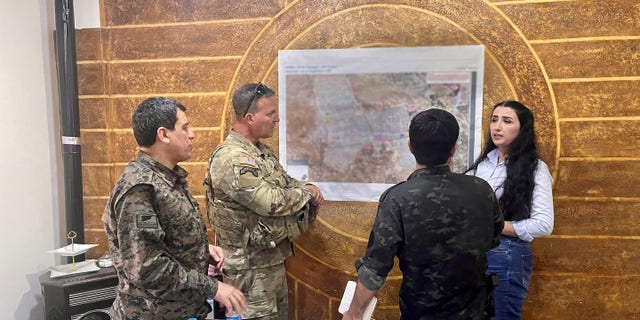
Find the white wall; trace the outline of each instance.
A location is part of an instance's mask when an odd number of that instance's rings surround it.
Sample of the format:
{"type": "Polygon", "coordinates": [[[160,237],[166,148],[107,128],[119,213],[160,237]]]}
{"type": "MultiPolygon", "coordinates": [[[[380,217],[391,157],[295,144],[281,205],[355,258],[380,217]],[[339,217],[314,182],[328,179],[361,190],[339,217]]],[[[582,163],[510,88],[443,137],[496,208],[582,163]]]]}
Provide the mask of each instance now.
{"type": "Polygon", "coordinates": [[[99,0],[74,0],[74,9],[75,13],[74,15],[75,25],[76,29],[92,28],[96,28],[100,27],[100,21],[99,0]]]}
{"type": "Polygon", "coordinates": [[[50,46],[52,35],[51,28],[47,25],[49,20],[46,0],[12,1],[11,6],[0,11],[0,40],[4,47],[0,51],[0,101],[2,116],[2,155],[0,159],[0,211],[2,215],[0,226],[0,243],[3,257],[0,266],[3,289],[0,295],[0,319],[44,319],[44,312],[41,301],[39,277],[56,259],[46,252],[54,247],[54,234],[58,228],[56,221],[60,206],[58,168],[54,135],[56,128],[56,108],[52,98],[50,46]]]}
{"type": "MultiPolygon", "coordinates": [[[[61,245],[64,238],[63,174],[59,122],[59,113],[53,41],[55,24],[53,0],[14,0],[0,12],[0,43],[4,46],[0,50],[0,109],[2,113],[0,171],[0,239],[1,253],[0,274],[3,287],[0,294],[0,319],[44,319],[44,307],[42,299],[39,276],[47,272],[49,267],[63,260],[45,252],[61,245]]],[[[88,3],[95,23],[98,0],[75,0],[88,3]]]]}

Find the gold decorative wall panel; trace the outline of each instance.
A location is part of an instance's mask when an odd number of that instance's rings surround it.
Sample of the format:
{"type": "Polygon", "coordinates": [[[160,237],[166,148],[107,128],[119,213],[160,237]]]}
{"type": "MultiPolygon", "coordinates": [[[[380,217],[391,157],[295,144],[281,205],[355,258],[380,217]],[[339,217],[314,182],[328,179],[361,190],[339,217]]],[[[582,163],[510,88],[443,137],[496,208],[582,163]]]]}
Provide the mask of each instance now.
{"type": "Polygon", "coordinates": [[[611,157],[635,157],[638,153],[638,145],[640,145],[640,124],[638,120],[633,121],[625,120],[596,120],[587,125],[583,122],[574,121],[561,123],[560,130],[567,133],[563,137],[563,142],[566,147],[562,149],[561,155],[567,157],[596,157],[600,158],[611,157]],[[585,143],[584,138],[589,137],[589,143],[585,143]],[[607,148],[603,148],[602,145],[607,145],[607,148]]]}
{"type": "Polygon", "coordinates": [[[228,86],[229,78],[220,76],[220,74],[231,74],[236,67],[237,59],[233,58],[169,61],[152,62],[146,61],[138,62],[111,63],[108,68],[111,91],[115,94],[135,95],[155,93],[186,93],[201,92],[205,93],[225,90],[228,86]]]}
{"type": "MultiPolygon", "coordinates": [[[[534,274],[524,311],[523,319],[640,319],[640,209],[640,178],[634,173],[640,171],[640,129],[640,2],[633,0],[596,1],[592,0],[386,0],[263,0],[180,0],[101,0],[103,28],[77,30],[78,75],[82,142],[84,207],[86,240],[101,244],[92,254],[99,256],[106,248],[106,239],[100,219],[109,192],[126,163],[135,157],[136,148],[130,125],[131,110],[148,96],[164,95],[184,103],[196,134],[194,157],[183,165],[189,172],[190,189],[202,206],[204,202],[202,183],[209,153],[224,137],[233,121],[229,100],[232,90],[246,82],[262,81],[277,89],[277,50],[296,49],[462,45],[485,45],[484,125],[494,102],[517,98],[534,110],[541,155],[554,174],[555,230],[549,238],[534,240],[534,274]]],[[[355,279],[354,260],[363,254],[376,210],[376,203],[327,202],[311,230],[296,242],[296,255],[287,261],[291,319],[311,320],[340,319],[337,309],[346,280],[355,279]]],[[[378,295],[380,299],[375,319],[398,319],[397,293],[402,277],[396,266],[378,295]]],[[[265,141],[278,148],[278,135],[265,141]]]]}
{"type": "Polygon", "coordinates": [[[609,40],[596,40],[573,42],[535,44],[534,48],[539,54],[541,60],[549,74],[550,78],[596,78],[619,77],[631,77],[640,75],[640,39],[613,39],[609,40]]]}
{"type": "Polygon", "coordinates": [[[623,78],[610,81],[568,82],[558,82],[553,84],[560,119],[581,118],[596,118],[605,117],[610,118],[623,117],[627,118],[636,116],[640,114],[640,95],[637,94],[640,90],[640,82],[636,81],[628,81],[623,78]]]}
{"type": "Polygon", "coordinates": [[[640,202],[634,199],[637,195],[633,197],[608,199],[606,198],[578,198],[580,199],[566,197],[561,199],[555,198],[554,205],[556,218],[554,231],[556,234],[572,236],[591,235],[617,237],[633,237],[638,235],[638,229],[637,224],[632,222],[640,221],[640,202]],[[633,223],[611,223],[612,217],[619,221],[628,221],[633,223]]]}
{"type": "Polygon", "coordinates": [[[234,1],[222,0],[191,0],[185,1],[163,0],[139,0],[135,1],[125,0],[102,1],[103,10],[102,16],[106,26],[158,24],[169,23],[248,19],[264,17],[272,17],[276,15],[283,9],[287,2],[283,0],[234,1]]]}
{"type": "Polygon", "coordinates": [[[247,48],[251,40],[265,25],[267,21],[257,21],[249,20],[245,21],[227,23],[221,22],[210,22],[196,25],[191,24],[168,25],[163,27],[151,26],[146,28],[134,27],[117,28],[111,29],[107,32],[111,46],[108,58],[116,60],[164,59],[190,57],[210,57],[212,52],[220,52],[230,56],[241,56],[247,48]],[[163,39],[159,41],[146,41],[158,33],[163,34],[163,39]]]}
{"type": "MultiPolygon", "coordinates": [[[[640,185],[640,176],[635,174],[640,168],[640,159],[635,157],[630,159],[602,158],[568,158],[561,161],[554,187],[554,197],[564,196],[583,197],[608,197],[615,198],[619,197],[632,198],[637,201],[640,196],[640,189],[635,187],[640,185]]],[[[584,137],[585,143],[590,143],[588,137],[584,137]]],[[[617,217],[610,216],[611,219],[615,221],[617,217]]],[[[632,224],[636,223],[632,221],[628,222],[632,224]]],[[[607,214],[606,211],[601,214],[607,214]]]]}
{"type": "Polygon", "coordinates": [[[613,275],[609,273],[600,275],[573,273],[566,276],[550,275],[546,273],[536,272],[537,280],[531,283],[527,299],[528,308],[523,315],[523,319],[542,319],[547,320],[570,319],[637,319],[640,314],[640,306],[637,302],[637,289],[640,285],[640,281],[637,276],[625,276],[613,275]]]}
{"type": "Polygon", "coordinates": [[[107,123],[107,110],[108,106],[106,101],[102,98],[87,98],[80,100],[79,108],[83,110],[80,115],[80,127],[85,130],[96,129],[102,129],[106,127],[107,123]]]}
{"type": "Polygon", "coordinates": [[[540,40],[549,40],[554,39],[568,41],[574,40],[578,38],[636,36],[640,35],[640,30],[638,26],[638,17],[640,17],[640,5],[637,1],[617,0],[606,1],[594,0],[581,0],[577,1],[514,1],[510,4],[505,2],[499,6],[500,10],[521,29],[525,37],[531,41],[540,40]]]}

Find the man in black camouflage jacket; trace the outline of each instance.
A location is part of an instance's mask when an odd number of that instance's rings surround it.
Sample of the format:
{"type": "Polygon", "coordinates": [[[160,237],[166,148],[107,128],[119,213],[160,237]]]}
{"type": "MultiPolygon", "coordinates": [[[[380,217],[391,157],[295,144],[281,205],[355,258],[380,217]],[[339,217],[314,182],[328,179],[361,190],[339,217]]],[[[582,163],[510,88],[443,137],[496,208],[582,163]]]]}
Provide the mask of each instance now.
{"type": "Polygon", "coordinates": [[[487,284],[485,274],[487,267],[486,251],[498,245],[503,223],[503,219],[492,188],[484,180],[450,172],[450,162],[455,151],[460,127],[452,114],[440,109],[429,109],[418,114],[411,120],[409,147],[417,162],[416,169],[407,180],[388,189],[380,198],[377,214],[370,236],[365,256],[356,261],[358,280],[355,296],[343,319],[361,319],[364,309],[383,284],[397,257],[403,278],[399,293],[401,319],[485,319],[491,286],[487,284]]]}

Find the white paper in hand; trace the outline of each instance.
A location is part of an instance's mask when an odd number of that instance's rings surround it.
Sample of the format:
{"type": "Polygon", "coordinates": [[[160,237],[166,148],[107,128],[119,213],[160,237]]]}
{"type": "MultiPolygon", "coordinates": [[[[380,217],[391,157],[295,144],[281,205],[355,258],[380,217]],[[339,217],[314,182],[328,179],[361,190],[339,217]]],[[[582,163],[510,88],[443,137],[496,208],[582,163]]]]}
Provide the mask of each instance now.
{"type": "MultiPolygon", "coordinates": [[[[341,302],[338,309],[339,313],[344,314],[349,308],[355,294],[356,285],[356,281],[348,281],[345,288],[341,302]]],[[[373,296],[366,308],[363,315],[363,320],[368,320],[372,319],[373,312],[375,309],[377,302],[377,297],[373,296]]]]}

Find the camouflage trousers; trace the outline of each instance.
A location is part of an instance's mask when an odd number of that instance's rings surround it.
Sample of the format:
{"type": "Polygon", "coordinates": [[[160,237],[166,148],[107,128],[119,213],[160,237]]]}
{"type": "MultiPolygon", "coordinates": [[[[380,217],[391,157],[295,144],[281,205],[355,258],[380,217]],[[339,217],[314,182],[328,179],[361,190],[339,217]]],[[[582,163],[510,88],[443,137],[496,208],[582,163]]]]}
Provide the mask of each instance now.
{"type": "Polygon", "coordinates": [[[242,291],[247,299],[248,305],[248,310],[243,314],[243,319],[250,320],[288,320],[288,292],[285,265],[283,264],[262,268],[243,270],[225,270],[223,276],[223,282],[230,284],[242,291]]]}

